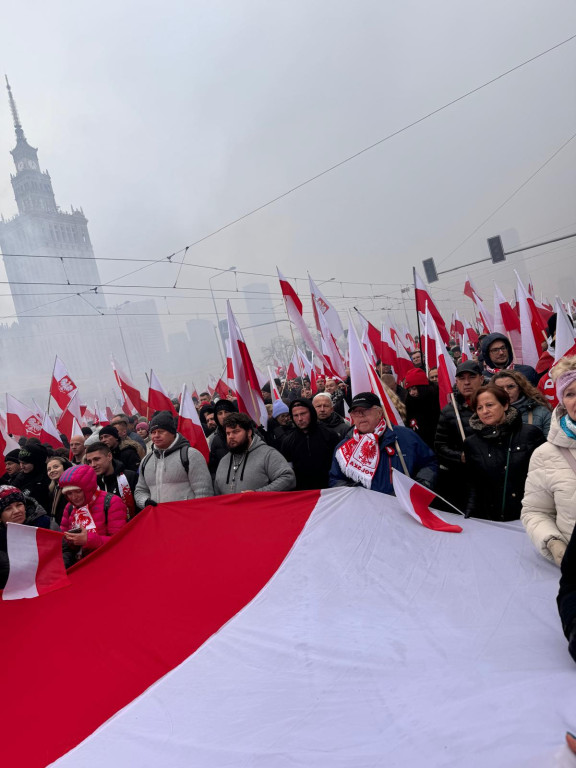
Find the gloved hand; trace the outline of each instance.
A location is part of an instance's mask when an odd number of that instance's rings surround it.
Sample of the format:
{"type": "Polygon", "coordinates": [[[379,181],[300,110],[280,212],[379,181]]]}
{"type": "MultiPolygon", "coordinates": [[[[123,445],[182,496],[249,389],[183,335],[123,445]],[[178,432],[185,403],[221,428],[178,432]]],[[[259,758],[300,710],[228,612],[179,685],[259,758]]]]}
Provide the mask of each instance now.
{"type": "Polygon", "coordinates": [[[157,502],[156,502],[150,498],[147,498],[145,502],[145,507],[149,506],[153,506],[153,507],[157,506],[157,502]]]}
{"type": "Polygon", "coordinates": [[[547,547],[549,551],[552,555],[556,565],[560,566],[567,546],[564,542],[558,539],[553,539],[547,542],[547,547]]]}

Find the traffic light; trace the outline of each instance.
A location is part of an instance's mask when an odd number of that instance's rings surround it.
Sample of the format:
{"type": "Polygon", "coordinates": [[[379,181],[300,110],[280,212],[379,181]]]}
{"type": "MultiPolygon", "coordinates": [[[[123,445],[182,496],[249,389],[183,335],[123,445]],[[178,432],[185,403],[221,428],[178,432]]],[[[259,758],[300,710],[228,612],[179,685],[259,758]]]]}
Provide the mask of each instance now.
{"type": "Polygon", "coordinates": [[[492,262],[497,263],[505,261],[506,256],[504,252],[502,241],[500,236],[495,236],[487,239],[488,245],[492,262]]]}
{"type": "Polygon", "coordinates": [[[438,281],[438,276],[437,272],[433,258],[429,258],[422,261],[422,263],[428,283],[432,283],[438,281]]]}

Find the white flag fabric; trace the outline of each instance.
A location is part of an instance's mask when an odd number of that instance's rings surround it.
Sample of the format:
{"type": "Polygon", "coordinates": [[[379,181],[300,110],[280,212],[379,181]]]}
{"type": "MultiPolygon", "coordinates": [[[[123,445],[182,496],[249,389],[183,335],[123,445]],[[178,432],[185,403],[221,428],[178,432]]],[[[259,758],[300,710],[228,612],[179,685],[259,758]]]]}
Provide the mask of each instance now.
{"type": "Polygon", "coordinates": [[[3,711],[2,757],[4,766],[56,766],[60,768],[252,767],[273,768],[423,768],[558,768],[565,732],[576,716],[575,672],[557,614],[558,569],[536,552],[519,523],[502,524],[455,517],[464,530],[458,536],[428,530],[404,513],[396,498],[359,488],[339,488],[326,491],[276,494],[256,493],[165,504],[144,510],[106,545],[69,571],[70,586],[39,600],[0,603],[0,625],[11,629],[3,634],[3,697],[12,704],[3,711]],[[90,689],[79,707],[70,707],[70,688],[62,684],[62,669],[37,652],[38,637],[50,637],[54,647],[82,648],[83,658],[90,659],[90,689]],[[36,711],[66,711],[65,727],[58,728],[51,717],[36,718],[32,740],[29,720],[21,716],[33,690],[36,711]]]}

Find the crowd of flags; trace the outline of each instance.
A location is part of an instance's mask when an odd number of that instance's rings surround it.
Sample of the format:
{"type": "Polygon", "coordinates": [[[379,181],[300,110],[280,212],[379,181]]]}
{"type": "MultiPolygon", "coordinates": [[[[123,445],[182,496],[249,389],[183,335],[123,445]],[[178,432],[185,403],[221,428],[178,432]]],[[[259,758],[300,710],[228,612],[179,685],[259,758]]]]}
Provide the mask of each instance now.
{"type": "MultiPolygon", "coordinates": [[[[388,314],[379,329],[356,309],[358,330],[349,312],[347,335],[338,310],[310,277],[309,285],[316,335],[304,320],[303,301],[289,280],[278,270],[278,278],[294,341],[294,351],[286,370],[286,378],[307,378],[315,395],[319,376],[344,380],[349,370],[353,392],[372,391],[381,398],[390,426],[402,422],[377,373],[377,361],[390,366],[400,382],[414,365],[410,354],[417,346],[409,328],[398,326],[388,314]],[[311,357],[295,342],[294,329],[311,352],[311,357]]],[[[518,275],[514,301],[508,300],[498,286],[494,285],[493,312],[489,310],[475,283],[467,275],[463,292],[472,301],[473,319],[461,318],[456,310],[448,321],[443,317],[421,277],[414,269],[414,286],[420,345],[428,369],[437,368],[441,407],[449,402],[455,381],[455,364],[447,348],[452,339],[461,347],[462,361],[469,360],[481,333],[501,332],[510,339],[516,362],[536,367],[541,356],[549,317],[556,312],[557,322],[554,363],[567,354],[576,354],[574,330],[570,318],[576,307],[576,300],[566,304],[557,297],[553,305],[543,298],[537,301],[531,280],[526,287],[518,275]]],[[[78,389],[64,362],[57,357],[50,382],[48,406],[44,411],[34,401],[31,408],[10,394],[6,394],[6,413],[0,411],[0,471],[3,454],[17,446],[14,437],[36,437],[56,448],[62,446],[60,434],[71,440],[89,423],[105,426],[112,421],[113,411],[106,401],[103,408],[97,401],[90,406],[82,403],[78,389]]],[[[226,398],[230,393],[237,401],[239,410],[248,414],[258,424],[267,425],[267,414],[261,389],[268,384],[273,402],[281,398],[282,391],[277,384],[278,375],[284,366],[278,361],[264,373],[254,364],[240,326],[228,301],[227,310],[229,337],[226,341],[227,365],[220,377],[210,376],[205,389],[213,397],[226,398]]],[[[113,356],[110,362],[121,399],[116,405],[126,414],[150,417],[155,411],[166,410],[179,417],[179,430],[207,457],[208,448],[194,402],[198,400],[198,391],[185,385],[179,395],[180,415],[176,413],[172,397],[162,384],[156,372],[150,371],[146,399],[113,356]]],[[[553,402],[553,390],[548,376],[544,376],[540,387],[553,402]]]]}

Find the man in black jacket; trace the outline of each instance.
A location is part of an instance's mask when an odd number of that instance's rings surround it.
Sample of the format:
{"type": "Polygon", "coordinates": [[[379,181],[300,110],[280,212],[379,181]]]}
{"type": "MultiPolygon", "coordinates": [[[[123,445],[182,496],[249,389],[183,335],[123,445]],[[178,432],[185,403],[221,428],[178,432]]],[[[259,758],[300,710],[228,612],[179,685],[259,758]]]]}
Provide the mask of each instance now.
{"type": "Polygon", "coordinates": [[[473,412],[470,406],[470,401],[473,395],[484,383],[483,373],[479,364],[473,361],[466,361],[458,366],[456,373],[456,388],[455,399],[457,412],[451,402],[446,405],[440,413],[434,444],[434,449],[440,464],[440,469],[437,488],[439,494],[463,511],[466,505],[467,493],[467,486],[464,468],[463,438],[474,434],[469,422],[473,412]]]}
{"type": "Polygon", "coordinates": [[[296,490],[304,490],[328,488],[329,473],[335,449],[341,439],[334,431],[319,423],[314,406],[307,399],[296,399],[290,405],[290,412],[295,428],[283,438],[280,449],[287,461],[291,462],[296,476],[296,490]]]}
{"type": "Polygon", "coordinates": [[[99,489],[119,496],[124,502],[129,512],[130,517],[134,516],[137,510],[134,499],[134,494],[138,476],[136,472],[125,469],[120,461],[114,459],[110,448],[101,441],[87,445],[86,450],[86,464],[94,469],[97,475],[97,482],[99,489]]]}
{"type": "Polygon", "coordinates": [[[316,394],[312,401],[314,407],[316,411],[319,422],[332,430],[338,435],[339,440],[343,440],[352,429],[352,426],[334,410],[332,399],[328,393],[323,392],[316,394]]]}
{"type": "Polygon", "coordinates": [[[237,413],[238,409],[233,402],[225,399],[221,399],[215,405],[214,412],[216,427],[210,444],[209,469],[210,473],[214,479],[220,460],[228,453],[225,428],[223,425],[225,418],[231,413],[237,413]]]}
{"type": "Polygon", "coordinates": [[[109,425],[102,428],[99,433],[99,440],[110,448],[113,458],[121,462],[126,469],[137,472],[140,461],[136,448],[129,444],[122,447],[119,433],[115,426],[109,425]]]}

